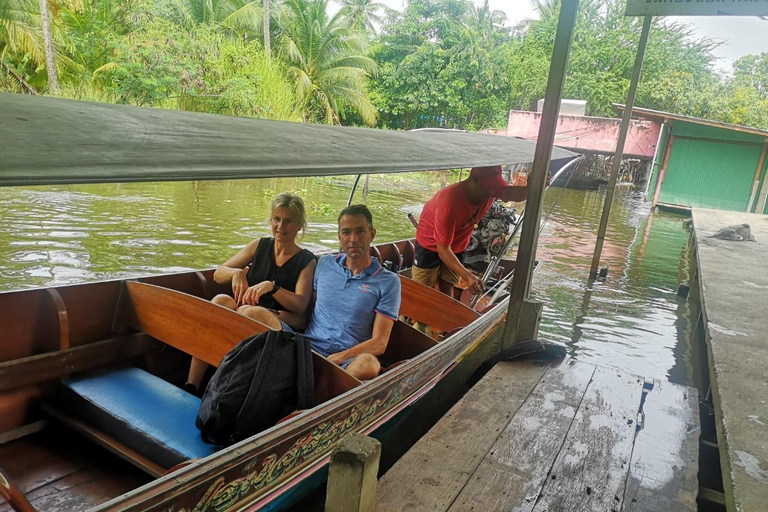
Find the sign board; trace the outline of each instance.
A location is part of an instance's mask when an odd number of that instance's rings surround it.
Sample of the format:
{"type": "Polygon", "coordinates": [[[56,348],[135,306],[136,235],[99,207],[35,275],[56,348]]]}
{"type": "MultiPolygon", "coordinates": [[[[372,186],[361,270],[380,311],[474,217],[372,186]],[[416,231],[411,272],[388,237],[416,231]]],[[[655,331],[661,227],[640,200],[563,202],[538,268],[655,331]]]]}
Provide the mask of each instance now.
{"type": "Polygon", "coordinates": [[[629,16],[721,16],[725,15],[742,16],[768,16],[768,0],[627,0],[627,6],[625,14],[629,16]]]}

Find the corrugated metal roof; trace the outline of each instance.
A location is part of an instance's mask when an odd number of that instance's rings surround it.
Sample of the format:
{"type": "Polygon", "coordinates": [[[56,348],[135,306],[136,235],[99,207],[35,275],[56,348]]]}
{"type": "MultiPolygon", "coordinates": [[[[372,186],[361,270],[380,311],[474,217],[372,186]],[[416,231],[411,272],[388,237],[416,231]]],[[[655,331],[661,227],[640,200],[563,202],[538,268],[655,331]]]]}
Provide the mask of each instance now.
{"type": "MultiPolygon", "coordinates": [[[[757,128],[731,124],[688,116],[638,107],[633,107],[633,116],[664,122],[668,120],[675,120],[693,123],[728,130],[760,135],[764,138],[768,138],[768,130],[757,128]]],[[[613,107],[623,112],[625,105],[613,103],[613,107]]]]}

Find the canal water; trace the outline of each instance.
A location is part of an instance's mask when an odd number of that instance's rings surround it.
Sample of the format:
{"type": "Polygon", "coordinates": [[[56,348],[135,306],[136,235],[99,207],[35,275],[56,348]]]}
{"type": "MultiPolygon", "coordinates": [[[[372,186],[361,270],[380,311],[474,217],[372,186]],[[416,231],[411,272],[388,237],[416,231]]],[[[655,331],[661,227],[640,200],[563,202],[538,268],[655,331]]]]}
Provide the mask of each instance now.
{"type": "MultiPolygon", "coordinates": [[[[226,181],[17,188],[0,188],[0,291],[85,282],[211,267],[223,262],[253,238],[269,234],[268,211],[270,198],[279,191],[291,190],[303,196],[311,222],[301,244],[315,252],[336,249],[336,214],[346,203],[354,177],[333,177],[226,181]]],[[[688,341],[691,322],[684,301],[675,296],[688,237],[680,215],[652,212],[639,191],[620,187],[616,195],[603,254],[603,265],[610,267],[607,280],[589,283],[587,276],[605,191],[550,190],[544,207],[545,217],[551,212],[541,234],[538,257],[543,263],[534,279],[533,294],[546,304],[539,337],[565,343],[571,356],[587,362],[619,368],[644,376],[695,386],[696,372],[688,341]]],[[[413,237],[414,231],[405,214],[420,212],[421,206],[446,180],[450,183],[460,178],[456,173],[415,173],[394,175],[371,176],[365,201],[373,212],[378,242],[413,237]]],[[[363,200],[362,182],[355,199],[363,200]]]]}

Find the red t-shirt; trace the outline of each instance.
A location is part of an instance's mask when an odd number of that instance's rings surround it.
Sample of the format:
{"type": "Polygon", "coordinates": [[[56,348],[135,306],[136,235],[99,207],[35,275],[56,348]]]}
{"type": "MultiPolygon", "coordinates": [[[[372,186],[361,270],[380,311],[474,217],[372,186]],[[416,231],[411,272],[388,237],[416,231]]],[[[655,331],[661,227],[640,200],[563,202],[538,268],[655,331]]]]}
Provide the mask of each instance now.
{"type": "Polygon", "coordinates": [[[457,254],[463,252],[467,246],[474,227],[489,209],[493,202],[493,197],[484,203],[473,205],[467,200],[464,190],[465,182],[460,182],[449,186],[437,192],[425,205],[420,217],[416,235],[416,239],[421,247],[436,252],[438,243],[450,246],[452,251],[457,254]]]}

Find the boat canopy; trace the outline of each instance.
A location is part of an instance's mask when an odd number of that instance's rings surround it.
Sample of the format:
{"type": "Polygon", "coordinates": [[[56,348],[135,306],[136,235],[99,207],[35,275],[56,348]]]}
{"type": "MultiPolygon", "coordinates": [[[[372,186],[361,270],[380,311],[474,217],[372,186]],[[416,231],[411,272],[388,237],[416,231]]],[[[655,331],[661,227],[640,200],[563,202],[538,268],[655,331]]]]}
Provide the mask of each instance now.
{"type": "MultiPolygon", "coordinates": [[[[398,131],[364,128],[319,125],[70,100],[0,92],[0,186],[119,182],[228,179],[402,172],[530,163],[533,159],[535,142],[505,136],[449,130],[398,131]]],[[[556,147],[552,151],[553,168],[561,166],[579,155],[556,147]]]]}

